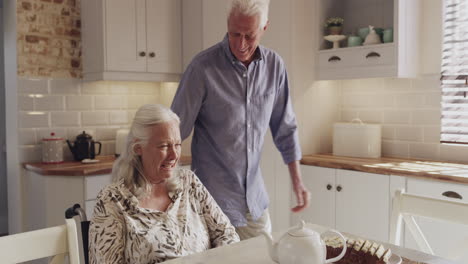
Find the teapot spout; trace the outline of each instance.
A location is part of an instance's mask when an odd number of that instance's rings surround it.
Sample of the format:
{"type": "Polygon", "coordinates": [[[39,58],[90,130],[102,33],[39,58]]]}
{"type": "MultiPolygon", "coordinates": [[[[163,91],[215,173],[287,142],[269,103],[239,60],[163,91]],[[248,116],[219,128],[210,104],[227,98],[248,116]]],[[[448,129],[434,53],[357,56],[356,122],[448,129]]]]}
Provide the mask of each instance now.
{"type": "Polygon", "coordinates": [[[69,140],[66,140],[66,141],[71,152],[75,157],[76,153],[75,155],[75,150],[74,146],[72,146],[69,140]]]}
{"type": "Polygon", "coordinates": [[[277,263],[279,263],[278,259],[277,248],[278,243],[276,243],[274,242],[272,237],[271,234],[264,231],[261,231],[261,234],[264,235],[265,239],[266,239],[269,253],[271,259],[277,263]]]}

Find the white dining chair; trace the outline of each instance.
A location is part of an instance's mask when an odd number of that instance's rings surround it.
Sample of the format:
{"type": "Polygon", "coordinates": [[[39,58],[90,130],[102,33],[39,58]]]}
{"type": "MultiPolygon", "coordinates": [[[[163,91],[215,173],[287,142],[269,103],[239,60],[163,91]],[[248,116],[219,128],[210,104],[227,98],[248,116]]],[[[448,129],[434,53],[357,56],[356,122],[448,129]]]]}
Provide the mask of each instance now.
{"type": "MultiPolygon", "coordinates": [[[[401,235],[403,231],[403,227],[402,223],[404,222],[407,228],[416,242],[420,250],[426,253],[434,255],[434,252],[424,234],[414,218],[417,217],[424,217],[464,225],[468,225],[468,203],[440,199],[422,196],[406,193],[402,190],[397,190],[394,197],[390,222],[390,231],[389,242],[396,245],[400,245],[401,235]]],[[[468,241],[466,238],[464,243],[456,245],[452,252],[465,252],[468,247],[468,241]]]]}
{"type": "Polygon", "coordinates": [[[79,221],[75,218],[65,219],[66,224],[58,226],[31,231],[0,237],[0,253],[1,263],[19,263],[46,258],[50,257],[48,263],[53,264],[63,264],[68,255],[68,264],[79,264],[84,263],[84,259],[82,247],[81,228],[79,221]]]}

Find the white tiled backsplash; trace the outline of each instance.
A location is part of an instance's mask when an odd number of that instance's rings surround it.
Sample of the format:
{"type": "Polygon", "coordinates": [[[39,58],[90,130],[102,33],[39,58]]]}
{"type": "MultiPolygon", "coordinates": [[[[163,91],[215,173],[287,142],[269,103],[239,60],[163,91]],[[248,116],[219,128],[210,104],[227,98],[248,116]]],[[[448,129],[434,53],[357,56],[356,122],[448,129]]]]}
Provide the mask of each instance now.
{"type": "Polygon", "coordinates": [[[341,88],[341,97],[340,104],[341,122],[348,122],[355,118],[359,118],[365,122],[382,124],[382,155],[395,157],[428,159],[458,162],[468,162],[468,146],[440,144],[441,93],[439,75],[423,75],[417,79],[378,78],[374,79],[363,79],[339,81],[341,88]]]}
{"type": "MultiPolygon", "coordinates": [[[[139,106],[148,103],[160,103],[169,107],[177,88],[177,83],[122,82],[83,82],[78,79],[34,79],[18,78],[18,117],[20,162],[32,162],[41,160],[41,138],[49,136],[52,131],[58,136],[74,141],[77,135],[85,131],[93,136],[93,140],[102,142],[102,150],[101,155],[113,155],[115,147],[115,135],[117,129],[129,127],[135,113],[139,106]]],[[[64,141],[64,160],[73,160],[72,155],[64,141]]]]}

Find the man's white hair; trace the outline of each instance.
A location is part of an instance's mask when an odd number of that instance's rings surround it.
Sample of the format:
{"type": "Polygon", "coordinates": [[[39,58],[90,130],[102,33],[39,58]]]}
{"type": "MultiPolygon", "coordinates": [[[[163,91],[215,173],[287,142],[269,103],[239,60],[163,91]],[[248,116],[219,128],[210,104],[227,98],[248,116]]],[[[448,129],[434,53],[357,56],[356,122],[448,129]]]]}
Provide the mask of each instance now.
{"type": "Polygon", "coordinates": [[[269,5],[270,0],[231,0],[228,10],[228,19],[234,14],[239,14],[247,16],[259,16],[259,27],[262,28],[266,26],[268,21],[268,17],[269,5]]]}

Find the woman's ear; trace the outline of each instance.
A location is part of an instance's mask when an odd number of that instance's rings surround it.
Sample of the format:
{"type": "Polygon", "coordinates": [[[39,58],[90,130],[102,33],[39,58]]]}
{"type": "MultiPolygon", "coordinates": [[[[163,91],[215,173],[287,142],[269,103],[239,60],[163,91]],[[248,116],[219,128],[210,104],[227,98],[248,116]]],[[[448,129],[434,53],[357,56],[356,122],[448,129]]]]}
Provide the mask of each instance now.
{"type": "Polygon", "coordinates": [[[141,156],[142,152],[142,148],[140,144],[138,144],[138,143],[134,145],[133,148],[136,154],[141,156]]]}

